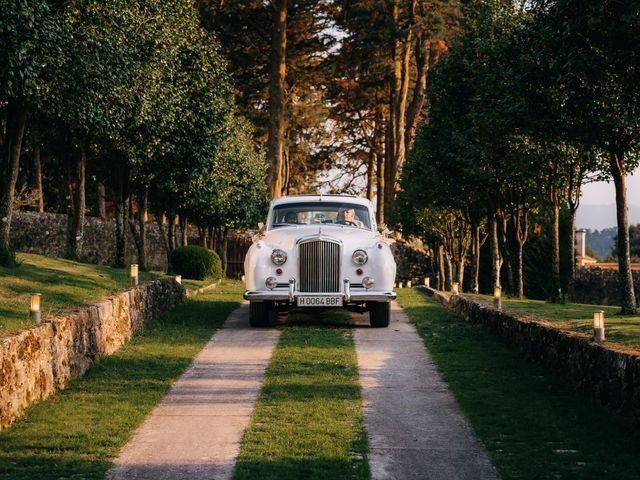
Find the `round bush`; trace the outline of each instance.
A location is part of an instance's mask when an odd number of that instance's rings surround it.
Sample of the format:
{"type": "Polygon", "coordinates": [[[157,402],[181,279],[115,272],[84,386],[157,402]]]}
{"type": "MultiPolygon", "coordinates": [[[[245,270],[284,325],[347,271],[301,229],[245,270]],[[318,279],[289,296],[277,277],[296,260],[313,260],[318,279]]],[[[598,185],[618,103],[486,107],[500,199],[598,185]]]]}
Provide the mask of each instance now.
{"type": "Polygon", "coordinates": [[[206,278],[211,278],[218,281],[222,276],[222,267],[220,257],[214,252],[203,247],[190,245],[176,248],[171,254],[171,265],[174,272],[186,279],[203,280],[206,278]]]}

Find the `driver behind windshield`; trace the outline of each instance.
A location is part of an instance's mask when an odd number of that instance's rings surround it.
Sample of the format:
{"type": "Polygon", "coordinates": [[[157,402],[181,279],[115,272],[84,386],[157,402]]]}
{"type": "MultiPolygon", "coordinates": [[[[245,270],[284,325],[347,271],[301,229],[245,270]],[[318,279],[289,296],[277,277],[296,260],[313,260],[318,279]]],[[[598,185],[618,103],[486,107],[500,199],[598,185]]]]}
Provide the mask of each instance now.
{"type": "Polygon", "coordinates": [[[290,211],[285,215],[284,222],[287,223],[294,224],[298,224],[298,217],[296,213],[291,211],[290,211]]]}
{"type": "Polygon", "coordinates": [[[356,218],[355,209],[353,208],[339,208],[337,216],[337,223],[339,224],[354,225],[361,228],[363,227],[363,223],[356,218]]]}

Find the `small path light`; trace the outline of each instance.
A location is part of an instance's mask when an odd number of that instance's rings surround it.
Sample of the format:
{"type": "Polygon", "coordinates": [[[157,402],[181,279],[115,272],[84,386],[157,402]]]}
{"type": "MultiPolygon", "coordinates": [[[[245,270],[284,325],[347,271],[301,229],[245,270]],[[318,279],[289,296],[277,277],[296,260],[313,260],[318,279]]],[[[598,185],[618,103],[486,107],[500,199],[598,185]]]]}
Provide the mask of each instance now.
{"type": "Polygon", "coordinates": [[[241,281],[244,282],[246,282],[246,276],[244,275],[241,276],[241,281]]]}
{"type": "Polygon", "coordinates": [[[502,304],[501,302],[502,290],[500,286],[496,286],[495,288],[494,286],[494,298],[493,303],[495,308],[501,310],[502,304]]]}
{"type": "Polygon", "coordinates": [[[424,286],[427,286],[425,287],[430,288],[430,277],[425,277],[424,280],[424,286]]]}
{"type": "Polygon", "coordinates": [[[139,271],[138,268],[138,264],[131,264],[130,269],[131,286],[137,286],[138,284],[138,275],[139,271]]]}
{"type": "Polygon", "coordinates": [[[30,301],[30,316],[38,325],[41,321],[41,293],[32,293],[30,301]]]}
{"type": "Polygon", "coordinates": [[[398,288],[401,289],[403,288],[403,283],[401,282],[398,283],[398,288]]]}
{"type": "Polygon", "coordinates": [[[176,275],[175,277],[175,281],[179,284],[183,283],[182,282],[182,279],[181,275],[176,275]]]}
{"type": "Polygon", "coordinates": [[[453,295],[459,295],[459,282],[453,282],[452,287],[452,291],[453,295]]]}
{"type": "Polygon", "coordinates": [[[602,310],[595,310],[594,313],[594,340],[597,342],[601,342],[605,340],[605,336],[604,311],[602,310]]]}
{"type": "Polygon", "coordinates": [[[409,281],[407,281],[407,288],[412,288],[412,283],[409,279],[409,281]]]}

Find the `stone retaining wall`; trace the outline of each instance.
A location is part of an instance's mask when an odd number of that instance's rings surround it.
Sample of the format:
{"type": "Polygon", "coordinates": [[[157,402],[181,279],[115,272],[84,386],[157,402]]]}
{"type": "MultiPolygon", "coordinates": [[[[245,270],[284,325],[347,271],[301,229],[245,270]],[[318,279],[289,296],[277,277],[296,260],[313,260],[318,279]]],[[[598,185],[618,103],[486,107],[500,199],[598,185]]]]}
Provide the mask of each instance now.
{"type": "Polygon", "coordinates": [[[139,286],[91,305],[84,306],[75,311],[45,319],[41,325],[13,336],[0,339],[0,430],[10,424],[30,405],[49,396],[57,389],[64,389],[71,380],[82,375],[95,362],[102,356],[115,352],[132,337],[133,333],[141,328],[145,322],[171,309],[184,298],[184,288],[173,279],[163,278],[139,286]]]}
{"type": "Polygon", "coordinates": [[[397,265],[396,281],[405,283],[410,280],[415,284],[422,284],[425,277],[429,276],[432,270],[431,259],[428,255],[426,250],[419,241],[415,240],[411,241],[400,240],[395,242],[390,247],[397,265]]]}
{"type": "MultiPolygon", "coordinates": [[[[600,305],[621,305],[622,301],[618,270],[616,269],[608,269],[590,266],[592,267],[583,267],[576,270],[571,296],[572,300],[578,303],[584,303],[600,305]]],[[[633,275],[636,299],[640,299],[640,270],[631,270],[633,275]]]]}
{"type": "Polygon", "coordinates": [[[499,335],[521,351],[528,357],[560,373],[574,388],[585,392],[594,398],[603,406],[640,424],[640,352],[625,351],[612,345],[603,345],[593,342],[587,334],[557,329],[549,322],[518,313],[499,311],[489,304],[460,296],[454,296],[428,288],[429,293],[441,302],[448,309],[465,317],[469,322],[482,325],[494,333],[499,335]]]}
{"type": "MultiPolygon", "coordinates": [[[[67,215],[50,213],[40,214],[36,212],[15,212],[12,217],[11,234],[11,242],[16,250],[26,252],[56,257],[64,257],[65,253],[67,236],[67,215]]],[[[104,221],[96,217],[86,216],[84,225],[83,256],[90,262],[109,266],[115,262],[115,220],[104,221]]],[[[155,222],[148,222],[146,226],[147,236],[147,254],[149,267],[156,270],[166,270],[167,266],[166,251],[163,238],[158,226],[155,222]]],[[[136,262],[137,252],[134,239],[131,230],[127,228],[126,257],[128,263],[136,262]]],[[[195,244],[199,242],[197,229],[191,225],[189,229],[189,242],[195,244]]]]}

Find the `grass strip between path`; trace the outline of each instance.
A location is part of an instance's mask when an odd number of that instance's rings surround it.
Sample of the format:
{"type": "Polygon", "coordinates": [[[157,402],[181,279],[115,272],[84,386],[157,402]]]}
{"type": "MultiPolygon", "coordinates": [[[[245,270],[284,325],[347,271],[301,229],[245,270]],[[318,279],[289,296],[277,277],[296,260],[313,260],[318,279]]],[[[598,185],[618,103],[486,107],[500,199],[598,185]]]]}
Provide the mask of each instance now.
{"type": "Polygon", "coordinates": [[[517,351],[481,327],[467,323],[461,317],[449,312],[421,291],[413,289],[398,290],[398,299],[422,337],[440,372],[489,453],[494,464],[503,479],[585,479],[608,478],[631,479],[640,478],[640,434],[622,420],[602,409],[586,398],[573,391],[557,376],[538,365],[529,362],[517,351]]]}
{"type": "Polygon", "coordinates": [[[0,478],[8,480],[56,479],[65,478],[102,479],[110,467],[112,461],[150,411],[170,389],[172,384],[189,365],[214,332],[240,303],[243,286],[240,282],[225,281],[214,290],[190,299],[156,321],[149,324],[116,354],[104,358],[90,369],[84,377],[75,381],[68,389],[57,393],[49,399],[32,406],[16,424],[0,433],[0,478]]]}
{"type": "Polygon", "coordinates": [[[251,424],[244,437],[243,446],[234,471],[234,480],[255,479],[265,480],[330,479],[369,479],[369,469],[366,456],[368,448],[363,416],[355,348],[350,329],[342,327],[348,317],[348,312],[330,311],[323,313],[291,312],[288,325],[284,329],[266,372],[264,382],[255,408],[251,424]],[[312,323],[319,314],[323,317],[320,322],[312,323]]]}

